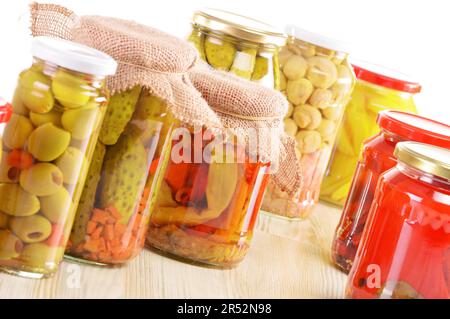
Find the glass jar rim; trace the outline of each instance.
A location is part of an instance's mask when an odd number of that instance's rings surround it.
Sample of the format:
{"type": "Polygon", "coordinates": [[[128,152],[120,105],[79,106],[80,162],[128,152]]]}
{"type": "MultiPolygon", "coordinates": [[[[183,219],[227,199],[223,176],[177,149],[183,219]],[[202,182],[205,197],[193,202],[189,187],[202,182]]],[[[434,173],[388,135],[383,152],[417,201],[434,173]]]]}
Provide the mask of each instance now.
{"type": "Polygon", "coordinates": [[[403,163],[420,171],[449,180],[450,180],[450,149],[447,149],[431,145],[422,143],[408,141],[406,142],[401,142],[397,144],[393,155],[397,158],[398,162],[403,163]]]}
{"type": "Polygon", "coordinates": [[[57,65],[74,71],[97,76],[107,76],[115,74],[117,67],[117,62],[110,56],[100,51],[78,43],[62,39],[44,36],[40,36],[33,39],[31,47],[31,54],[36,58],[53,63],[57,65]]]}
{"type": "Polygon", "coordinates": [[[414,114],[406,112],[390,110],[385,110],[378,113],[377,122],[381,129],[387,131],[400,137],[404,140],[407,140],[424,143],[445,148],[450,150],[450,126],[440,122],[414,114]]]}
{"type": "Polygon", "coordinates": [[[301,28],[291,24],[288,24],[285,28],[285,33],[289,36],[293,37],[299,40],[304,41],[327,49],[349,54],[350,49],[350,44],[346,42],[331,38],[318,33],[312,32],[308,30],[301,28]]]}
{"type": "Polygon", "coordinates": [[[420,93],[422,88],[420,84],[416,82],[409,78],[406,74],[377,65],[365,62],[359,61],[352,61],[352,66],[355,73],[357,79],[371,83],[380,86],[391,89],[408,93],[420,93]]]}
{"type": "Polygon", "coordinates": [[[234,37],[253,42],[264,44],[273,44],[279,46],[284,46],[287,37],[273,26],[261,21],[227,11],[209,8],[205,8],[195,12],[192,21],[195,24],[215,31],[219,31],[234,37]]]}

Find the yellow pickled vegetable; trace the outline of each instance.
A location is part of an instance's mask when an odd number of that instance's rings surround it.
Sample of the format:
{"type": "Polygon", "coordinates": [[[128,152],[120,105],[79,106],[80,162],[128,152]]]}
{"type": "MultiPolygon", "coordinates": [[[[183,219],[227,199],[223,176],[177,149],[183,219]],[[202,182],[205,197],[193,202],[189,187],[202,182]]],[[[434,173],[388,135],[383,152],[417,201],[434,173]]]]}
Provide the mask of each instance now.
{"type": "MultiPolygon", "coordinates": [[[[336,146],[331,160],[329,164],[328,172],[322,184],[320,199],[339,205],[343,205],[350,189],[352,180],[356,169],[358,158],[365,140],[379,132],[379,128],[376,122],[378,112],[388,109],[394,109],[416,113],[416,109],[413,101],[412,94],[383,87],[359,80],[356,84],[352,97],[347,106],[342,123],[337,135],[336,146]]],[[[325,118],[332,118],[334,114],[330,108],[326,108],[324,111],[325,118]]],[[[325,128],[321,126],[322,138],[324,133],[325,128]]]]}

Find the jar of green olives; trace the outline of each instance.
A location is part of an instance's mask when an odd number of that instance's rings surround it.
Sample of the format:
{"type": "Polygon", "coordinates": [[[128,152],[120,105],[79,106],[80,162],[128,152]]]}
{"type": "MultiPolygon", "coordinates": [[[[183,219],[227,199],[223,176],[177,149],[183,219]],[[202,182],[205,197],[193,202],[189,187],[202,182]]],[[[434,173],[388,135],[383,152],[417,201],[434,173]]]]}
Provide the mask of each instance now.
{"type": "Polygon", "coordinates": [[[270,183],[263,204],[263,209],[275,214],[290,218],[304,218],[309,214],[318,200],[321,185],[333,147],[338,129],[355,83],[355,77],[352,69],[348,61],[348,55],[346,47],[342,42],[289,25],[285,30],[288,35],[287,45],[282,48],[279,55],[280,69],[280,89],[285,95],[289,102],[289,109],[284,120],[285,132],[296,140],[297,153],[303,178],[303,187],[296,196],[292,196],[270,183]]]}
{"type": "Polygon", "coordinates": [[[47,37],[35,37],[32,42],[31,51],[34,58],[31,67],[20,73],[17,86],[12,103],[13,113],[3,133],[3,154],[0,166],[0,269],[13,274],[34,278],[48,277],[55,272],[64,254],[64,249],[70,234],[74,216],[101,124],[108,100],[108,95],[105,86],[105,77],[114,74],[117,66],[115,60],[101,52],[73,42],[47,37]]]}
{"type": "Polygon", "coordinates": [[[200,58],[205,61],[213,68],[231,72],[242,78],[258,82],[267,87],[278,89],[279,85],[279,77],[278,54],[279,47],[285,45],[286,37],[274,27],[263,22],[225,11],[213,9],[204,9],[194,13],[192,21],[192,32],[189,39],[195,46],[199,52],[200,58]]]}

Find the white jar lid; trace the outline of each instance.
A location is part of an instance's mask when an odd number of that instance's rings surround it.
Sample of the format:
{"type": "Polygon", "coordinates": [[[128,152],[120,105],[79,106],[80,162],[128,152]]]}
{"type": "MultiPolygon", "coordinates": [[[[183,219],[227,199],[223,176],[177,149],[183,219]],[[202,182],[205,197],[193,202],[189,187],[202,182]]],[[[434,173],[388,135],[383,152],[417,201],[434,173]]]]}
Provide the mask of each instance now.
{"type": "Polygon", "coordinates": [[[349,53],[349,43],[348,43],[331,38],[303,29],[291,24],[290,24],[285,27],[285,33],[290,36],[292,36],[300,40],[331,50],[339,51],[340,52],[349,53]]]}
{"type": "Polygon", "coordinates": [[[99,76],[106,76],[115,74],[117,67],[117,63],[113,58],[108,55],[90,47],[70,41],[51,37],[42,36],[32,39],[31,52],[34,57],[38,58],[68,69],[79,72],[99,76]]]}

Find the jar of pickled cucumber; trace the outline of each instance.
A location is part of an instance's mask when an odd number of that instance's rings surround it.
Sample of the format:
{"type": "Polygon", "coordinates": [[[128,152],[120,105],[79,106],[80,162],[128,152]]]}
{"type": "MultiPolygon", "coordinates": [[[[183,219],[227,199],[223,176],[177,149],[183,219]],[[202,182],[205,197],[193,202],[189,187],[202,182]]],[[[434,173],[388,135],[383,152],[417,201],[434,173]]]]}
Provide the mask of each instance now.
{"type": "Polygon", "coordinates": [[[9,120],[12,114],[12,106],[0,97],[0,163],[2,158],[3,152],[3,145],[2,138],[3,134],[6,124],[9,120]]]}
{"type": "Polygon", "coordinates": [[[349,102],[337,136],[337,139],[321,189],[320,199],[336,205],[344,205],[357,166],[358,158],[365,140],[379,132],[379,128],[376,122],[377,115],[380,111],[388,109],[404,111],[412,113],[417,112],[413,97],[422,90],[420,84],[412,80],[405,75],[379,66],[357,61],[357,65],[352,64],[357,78],[356,85],[349,102]]]}
{"type": "Polygon", "coordinates": [[[148,228],[149,217],[163,175],[159,174],[162,167],[167,165],[169,147],[166,140],[170,136],[174,122],[172,115],[167,111],[165,102],[139,85],[122,93],[117,93],[112,96],[106,113],[81,197],[66,254],[66,259],[102,266],[125,263],[139,254],[144,246],[148,228]]]}
{"type": "Polygon", "coordinates": [[[0,169],[0,269],[10,273],[35,278],[49,276],[55,272],[64,254],[64,248],[69,237],[75,212],[98,135],[100,126],[108,101],[108,94],[105,88],[105,77],[114,74],[117,66],[116,62],[109,56],[96,50],[68,41],[45,37],[38,37],[33,39],[31,51],[34,58],[31,67],[21,72],[12,103],[13,113],[3,133],[3,154],[0,169]]]}
{"type": "Polygon", "coordinates": [[[285,28],[288,35],[287,45],[282,48],[279,55],[280,73],[281,78],[280,89],[285,95],[289,102],[289,109],[284,121],[285,132],[296,140],[298,158],[303,177],[303,188],[293,197],[270,182],[263,205],[263,209],[274,214],[290,218],[303,218],[307,216],[318,201],[320,188],[334,143],[337,131],[346,106],[354,86],[355,79],[353,71],[348,61],[348,54],[345,45],[341,42],[290,25],[285,28]]]}
{"type": "Polygon", "coordinates": [[[195,46],[199,52],[200,58],[216,69],[231,72],[240,77],[260,83],[266,87],[279,89],[279,81],[278,52],[280,46],[285,45],[286,37],[274,27],[263,22],[229,12],[215,9],[204,9],[194,13],[192,21],[192,32],[189,39],[195,46]]]}

